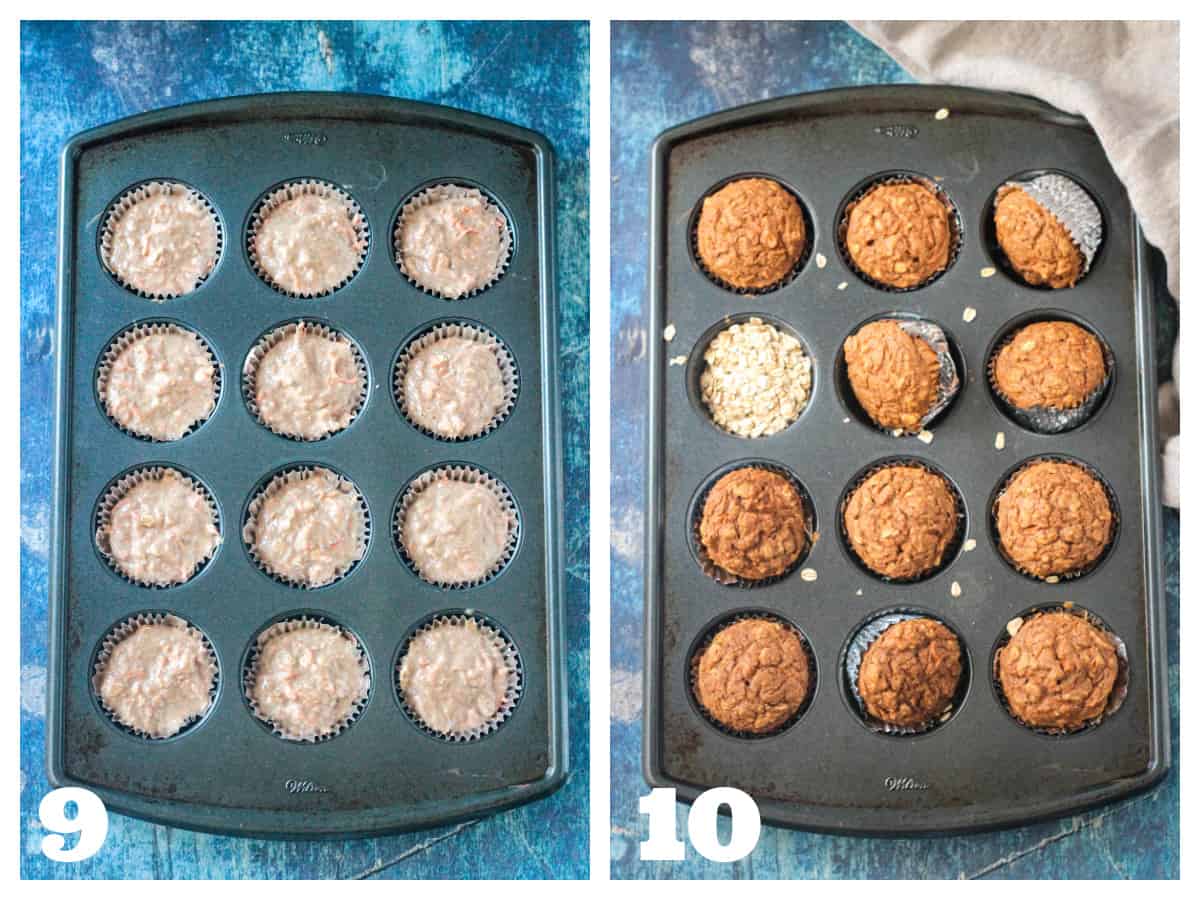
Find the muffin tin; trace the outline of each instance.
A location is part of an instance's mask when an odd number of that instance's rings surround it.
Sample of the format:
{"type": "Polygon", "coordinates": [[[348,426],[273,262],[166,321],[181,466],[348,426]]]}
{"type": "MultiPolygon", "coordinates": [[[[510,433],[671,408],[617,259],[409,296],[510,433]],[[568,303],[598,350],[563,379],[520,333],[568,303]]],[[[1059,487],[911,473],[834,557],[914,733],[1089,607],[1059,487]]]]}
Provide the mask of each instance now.
{"type": "Polygon", "coordinates": [[[495,812],[548,794],[564,782],[568,760],[562,630],[561,440],[557,378],[553,154],[544,136],[499,121],[447,108],[374,96],[335,94],[280,94],[218,100],[153,112],[79,134],[62,153],[54,531],[50,589],[50,680],[46,759],[52,783],[92,788],[115,811],[178,826],[232,834],[301,837],[368,835],[427,827],[495,812]],[[365,708],[341,734],[313,744],[283,740],[251,715],[240,685],[255,636],[273,622],[302,616],[340,625],[360,639],[373,682],[365,708]],[[403,711],[393,670],[410,635],[434,616],[468,613],[486,619],[516,646],[522,666],[520,701],[498,729],[476,740],[453,743],[422,731],[403,711]],[[198,627],[212,643],[220,665],[215,703],[200,721],[166,740],[146,740],[116,725],[100,708],[90,683],[97,649],[113,625],[139,613],[171,613],[198,627]],[[520,514],[520,542],[501,572],[480,585],[449,591],[424,582],[407,568],[392,536],[392,513],[406,485],[431,466],[469,464],[496,476],[511,492],[520,514]],[[257,569],[240,536],[247,504],[264,480],[283,469],[322,465],[351,478],[366,500],[373,529],[364,558],[333,584],[308,591],[276,580],[257,569]],[[173,465],[206,486],[218,507],[223,541],[215,555],[185,584],[165,589],[136,586],[116,575],[96,550],[93,538],[97,502],[116,475],[150,465],[173,465]],[[298,441],[273,433],[257,421],[242,396],[242,366],[252,345],[270,329],[303,318],[346,332],[365,356],[369,397],[349,427],[321,441],[298,441]],[[114,335],[142,320],[175,322],[201,334],[218,360],[222,389],[214,414],[177,442],[148,442],[120,430],[106,415],[95,390],[97,366],[114,335]],[[391,395],[392,371],[401,346],[439,321],[471,323],[500,337],[520,371],[520,394],[501,424],[477,439],[450,442],[422,433],[404,418],[391,395]],[[176,180],[201,190],[222,222],[223,244],[216,267],[195,292],[159,303],[123,287],[100,263],[97,230],[110,203],[133,185],[152,179],[176,180]],[[257,277],[246,254],[246,233],[256,203],[274,184],[304,178],[323,179],[348,191],[366,215],[372,238],[365,262],[346,284],[318,299],[291,298],[257,277]],[[392,229],[402,201],[431,181],[477,186],[502,207],[516,240],[507,271],[496,283],[467,299],[446,302],[409,284],[391,257],[392,229]]]}
{"type": "Polygon", "coordinates": [[[754,796],[765,822],[839,833],[896,835],[993,829],[1073,812],[1150,787],[1164,775],[1170,763],[1157,459],[1153,311],[1146,276],[1146,246],[1123,189],[1087,122],[1022,96],[947,87],[893,86],[838,90],[783,98],[719,113],[663,132],[653,146],[651,195],[650,358],[646,518],[646,639],[643,768],[650,785],[672,787],[688,802],[711,786],[733,785],[754,796]],[[1127,645],[1129,680],[1126,702],[1095,728],[1053,737],[1024,727],[1008,714],[989,684],[992,654],[1010,620],[1032,608],[1071,602],[1101,618],[1127,645]],[[1051,584],[1021,576],[1001,557],[989,533],[993,492],[1017,463],[1045,455],[1079,459],[1103,475],[1120,508],[1121,528],[1103,561],[1087,575],[1051,584]],[[692,545],[693,499],[732,464],[764,459],[795,474],[815,507],[819,538],[797,571],[761,585],[720,585],[700,568],[692,545]],[[798,721],[773,736],[752,739],[726,734],[700,713],[689,687],[691,656],[717,625],[752,611],[781,617],[806,635],[819,673],[815,694],[798,721]],[[846,646],[863,623],[883,614],[920,610],[947,623],[962,637],[968,677],[952,717],[927,733],[895,736],[865,728],[844,687],[846,646]],[[841,497],[862,470],[896,457],[912,457],[944,472],[966,504],[965,540],[940,571],[913,583],[888,583],[864,570],[839,538],[841,497]],[[988,389],[986,353],[1015,320],[1051,314],[1086,323],[1108,343],[1116,368],[1104,401],[1086,423],[1061,434],[1038,434],[1011,421],[988,389]],[[930,427],[932,440],[893,436],[866,422],[849,406],[837,371],[842,341],[866,320],[887,314],[916,315],[944,326],[963,382],[954,403],[930,427]],[[697,204],[715,187],[738,175],[773,176],[798,194],[815,228],[807,260],[794,279],[767,294],[737,294],[709,280],[695,259],[690,231],[697,204]],[[845,262],[837,242],[840,210],[864,184],[900,171],[932,178],[953,204],[962,227],[961,245],[949,269],[923,287],[898,292],[869,285],[845,262]],[[1106,238],[1088,276],[1073,288],[1050,292],[1020,284],[1007,275],[987,237],[993,192],[1011,176],[1041,170],[1061,170],[1087,187],[1105,212],[1106,238]],[[751,313],[798,336],[813,358],[812,398],[796,422],[770,437],[745,439],[715,428],[697,394],[698,361],[716,329],[751,313]]]}

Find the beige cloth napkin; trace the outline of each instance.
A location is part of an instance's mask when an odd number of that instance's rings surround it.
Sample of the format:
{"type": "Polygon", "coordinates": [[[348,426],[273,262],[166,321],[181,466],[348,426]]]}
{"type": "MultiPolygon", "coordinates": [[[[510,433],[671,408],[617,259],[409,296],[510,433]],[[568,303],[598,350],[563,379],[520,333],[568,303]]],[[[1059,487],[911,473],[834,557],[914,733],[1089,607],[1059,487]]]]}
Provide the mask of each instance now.
{"type": "MultiPolygon", "coordinates": [[[[1061,109],[1085,116],[1095,129],[1117,175],[1125,185],[1148,240],[1163,251],[1167,261],[1169,290],[1179,299],[1179,35],[1178,22],[900,22],[858,21],[850,24],[892,56],[918,80],[1013,91],[1037,97],[1061,109]]],[[[1173,384],[1163,386],[1159,396],[1164,460],[1163,497],[1168,506],[1179,506],[1178,350],[1176,346],[1173,384]]]]}

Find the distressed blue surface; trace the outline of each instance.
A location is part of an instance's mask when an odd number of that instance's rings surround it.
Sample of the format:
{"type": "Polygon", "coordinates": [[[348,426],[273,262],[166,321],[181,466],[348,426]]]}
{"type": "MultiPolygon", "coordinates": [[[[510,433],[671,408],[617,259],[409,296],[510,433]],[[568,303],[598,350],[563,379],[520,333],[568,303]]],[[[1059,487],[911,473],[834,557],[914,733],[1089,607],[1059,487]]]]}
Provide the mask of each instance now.
{"type": "Polygon", "coordinates": [[[21,34],[21,391],[21,870],[26,878],[314,878],[371,877],[520,878],[588,876],[588,509],[588,27],[586,23],[256,23],[23,23],[21,34]],[[566,620],[570,701],[571,781],[549,799],[478,822],[418,834],[347,842],[276,842],[225,838],[162,827],[113,815],[106,844],[97,856],[79,865],[55,864],[41,856],[37,804],[48,789],[44,763],[47,583],[52,459],[57,158],[64,141],[75,132],[146,110],[203,99],[277,90],[333,90],[367,92],[441,103],[504,119],[545,133],[557,151],[557,235],[566,499],[566,620]]]}
{"type": "MultiPolygon", "coordinates": [[[[618,878],[889,878],[956,877],[1055,878],[1179,877],[1178,675],[1179,573],[1179,516],[1173,510],[1164,512],[1174,767],[1165,781],[1148,794],[1073,818],[984,835],[906,840],[844,838],[765,827],[755,853],[732,866],[708,862],[691,849],[683,863],[641,863],[637,845],[647,837],[645,819],[638,815],[638,797],[647,791],[640,769],[642,648],[643,451],[646,384],[645,306],[648,252],[649,147],[656,134],[669,126],[725,108],[770,97],[847,85],[912,81],[889,57],[846,25],[838,23],[614,23],[612,34],[612,399],[612,599],[612,875],[618,878]]],[[[1165,290],[1161,259],[1158,255],[1160,359],[1168,359],[1178,315],[1165,290]]],[[[677,834],[685,834],[687,806],[677,807],[677,834]]],[[[722,822],[721,840],[728,840],[728,823],[722,822]]]]}

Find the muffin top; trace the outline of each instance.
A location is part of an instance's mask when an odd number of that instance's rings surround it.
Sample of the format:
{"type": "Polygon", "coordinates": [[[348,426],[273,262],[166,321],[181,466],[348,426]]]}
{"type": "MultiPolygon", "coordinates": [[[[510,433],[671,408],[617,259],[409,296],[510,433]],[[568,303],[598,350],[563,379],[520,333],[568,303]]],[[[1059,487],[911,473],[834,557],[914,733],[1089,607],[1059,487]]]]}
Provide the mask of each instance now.
{"type": "Polygon", "coordinates": [[[301,321],[267,338],[268,349],[260,357],[253,354],[246,361],[246,372],[253,377],[254,401],[259,418],[273,431],[286,436],[314,440],[342,430],[350,424],[362,403],[365,379],[352,346],[346,338],[301,321]]]}
{"type": "Polygon", "coordinates": [[[205,494],[196,484],[173,469],[166,470],[139,480],[125,491],[109,511],[107,523],[101,525],[97,534],[97,542],[119,571],[134,581],[155,586],[167,586],[186,582],[215,551],[220,541],[214,510],[205,494]]]}
{"type": "Polygon", "coordinates": [[[857,687],[867,712],[871,717],[888,724],[908,728],[918,728],[932,723],[949,710],[962,674],[961,648],[958,639],[946,625],[929,618],[903,620],[888,627],[866,650],[859,669],[857,687]]]}
{"type": "Polygon", "coordinates": [[[256,558],[268,572],[287,581],[308,587],[318,587],[332,582],[347,572],[365,553],[366,520],[360,495],[354,486],[331,470],[316,467],[313,471],[288,473],[273,480],[266,488],[246,525],[245,536],[256,558]]]}
{"type": "Polygon", "coordinates": [[[1012,477],[998,497],[995,506],[996,525],[1003,552],[1019,569],[1040,578],[1074,574],[1087,568],[1103,554],[1113,534],[1114,517],[1105,488],[1089,471],[1073,463],[1044,460],[1023,467],[1012,477]]]}
{"type": "Polygon", "coordinates": [[[403,379],[402,402],[405,413],[418,425],[444,438],[460,438],[478,436],[494,421],[503,408],[507,394],[495,344],[458,336],[448,336],[437,339],[414,353],[407,362],[403,379]]]}
{"type": "Polygon", "coordinates": [[[494,489],[485,484],[438,476],[417,490],[403,514],[401,536],[404,548],[419,575],[427,581],[440,584],[455,584],[476,582],[491,574],[503,559],[516,523],[513,514],[501,501],[494,489]]]}
{"type": "Polygon", "coordinates": [[[168,738],[205,713],[211,704],[216,672],[213,656],[198,633],[180,620],[168,618],[162,622],[138,625],[112,647],[94,675],[93,684],[102,704],[124,726],[156,738],[168,738]]]}
{"type": "Polygon", "coordinates": [[[858,402],[876,424],[888,430],[900,429],[910,432],[919,430],[923,420],[938,401],[941,363],[934,349],[923,338],[907,333],[897,320],[883,319],[866,324],[844,342],[847,375],[858,402]]]}
{"type": "Polygon", "coordinates": [[[704,199],[697,229],[698,252],[703,265],[715,277],[737,288],[753,289],[770,287],[785,277],[802,256],[807,238],[803,213],[797,200],[789,191],[773,180],[761,178],[746,178],[733,181],[704,199]]]}
{"type": "Polygon", "coordinates": [[[216,266],[219,237],[217,219],[196,192],[179,183],[166,182],[147,185],[135,192],[135,197],[116,210],[107,223],[102,257],[107,268],[123,282],[134,289],[155,297],[177,297],[193,292],[216,266]]]}
{"type": "Polygon", "coordinates": [[[355,213],[347,200],[332,191],[304,190],[297,187],[281,189],[279,200],[264,211],[252,237],[253,250],[259,266],[270,282],[284,291],[301,296],[315,296],[332,290],[353,275],[366,245],[354,222],[355,213]]]}
{"type": "Polygon", "coordinates": [[[727,473],[714,484],[705,500],[700,525],[700,540],[711,562],[723,571],[754,581],[786,573],[806,549],[808,525],[802,499],[796,487],[784,476],[762,468],[746,467],[727,473]]]}
{"type": "Polygon", "coordinates": [[[846,534],[856,555],[872,571],[884,577],[902,580],[918,578],[940,565],[957,528],[957,506],[950,487],[943,477],[919,466],[898,464],[885,467],[873,473],[853,490],[844,506],[843,523],[846,534]]]}
{"type": "Polygon", "coordinates": [[[1006,185],[997,192],[994,211],[996,239],[1013,269],[1030,285],[1064,288],[1073,286],[1084,273],[1084,256],[1068,229],[1045,207],[1018,185],[1006,185]]]}
{"type": "Polygon", "coordinates": [[[735,622],[721,629],[703,651],[695,665],[695,688],[698,701],[716,721],[735,731],[759,734],[769,733],[785,724],[808,699],[812,678],[809,659],[797,632],[778,621],[759,618],[747,618],[735,622]]]}
{"type": "Polygon", "coordinates": [[[870,279],[888,286],[902,289],[918,286],[944,270],[948,266],[952,239],[951,210],[934,190],[918,182],[879,183],[848,206],[844,245],[855,266],[870,279]]]}
{"type": "Polygon", "coordinates": [[[333,734],[352,717],[368,693],[370,684],[366,663],[354,638],[337,628],[315,624],[286,623],[271,629],[260,638],[249,691],[249,698],[258,717],[270,723],[288,740],[308,741],[333,734]]]}
{"type": "Polygon", "coordinates": [[[1119,671],[1118,657],[1111,637],[1079,615],[1066,612],[1046,612],[1025,620],[1010,640],[999,652],[998,667],[1001,686],[1010,710],[1021,722],[1034,727],[1068,731],[1077,729],[1101,716],[1107,708],[1119,671]]]}
{"type": "Polygon", "coordinates": [[[485,287],[498,277],[506,264],[510,240],[506,218],[502,211],[478,190],[446,186],[432,189],[411,201],[401,213],[395,235],[397,262],[404,273],[428,291],[449,299],[457,299],[485,287]]]}
{"type": "Polygon", "coordinates": [[[504,643],[495,631],[470,619],[461,622],[449,621],[439,622],[421,631],[412,639],[399,667],[399,682],[405,701],[425,725],[439,733],[460,736],[472,735],[495,720],[505,703],[513,674],[506,658],[504,643]]]}
{"type": "Polygon", "coordinates": [[[1104,354],[1097,338],[1089,331],[1074,323],[1066,321],[1046,321],[1033,323],[1021,329],[1000,350],[993,363],[993,378],[1000,393],[1008,402],[1020,409],[1040,407],[1058,410],[1072,409],[1080,406],[1103,384],[1106,374],[1104,354]]]}
{"type": "Polygon", "coordinates": [[[107,374],[100,379],[100,392],[107,412],[112,419],[132,433],[162,441],[177,440],[212,413],[216,402],[216,368],[211,355],[195,333],[171,326],[139,334],[125,344],[108,365],[107,374]]]}

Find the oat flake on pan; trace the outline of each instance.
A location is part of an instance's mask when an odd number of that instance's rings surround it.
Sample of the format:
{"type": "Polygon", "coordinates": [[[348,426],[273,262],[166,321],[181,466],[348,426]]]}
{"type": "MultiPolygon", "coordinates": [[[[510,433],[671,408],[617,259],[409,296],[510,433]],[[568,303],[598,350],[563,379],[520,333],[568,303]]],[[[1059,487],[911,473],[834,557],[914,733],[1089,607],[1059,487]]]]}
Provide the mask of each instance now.
{"type": "Polygon", "coordinates": [[[811,360],[798,340],[753,316],[744,323],[735,324],[722,331],[713,339],[704,353],[705,367],[700,379],[701,396],[717,425],[732,433],[747,437],[758,437],[776,433],[794,422],[807,405],[811,384],[811,360]]]}

